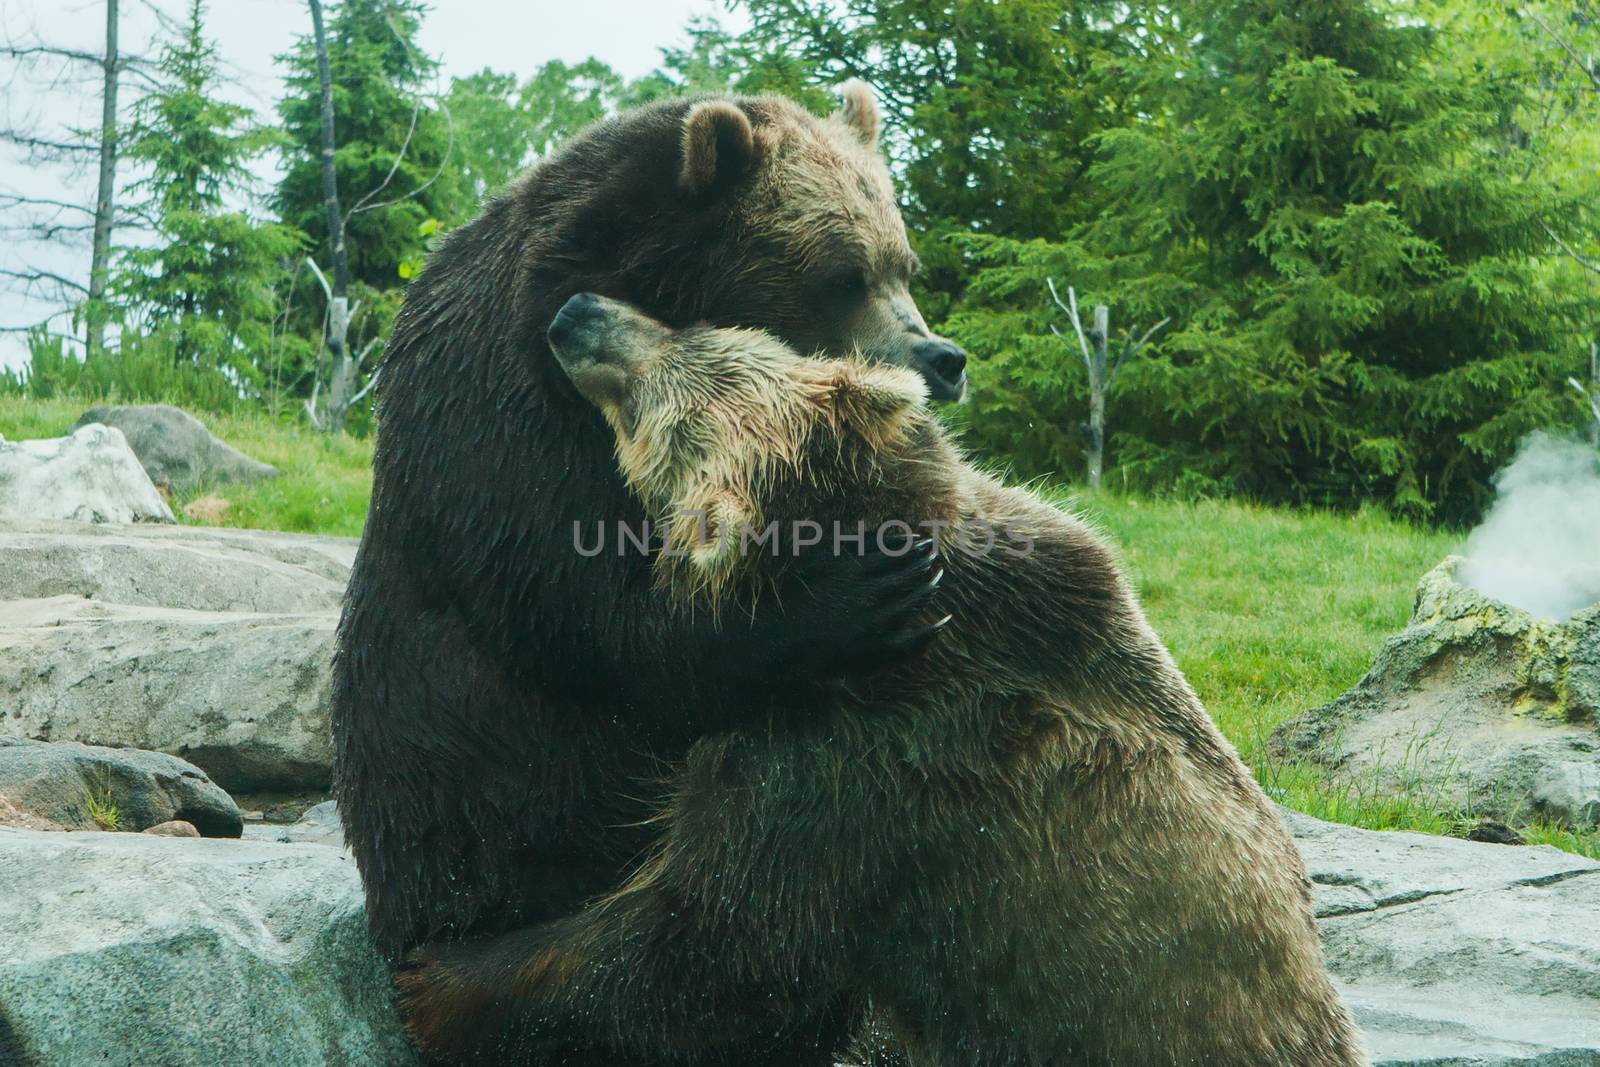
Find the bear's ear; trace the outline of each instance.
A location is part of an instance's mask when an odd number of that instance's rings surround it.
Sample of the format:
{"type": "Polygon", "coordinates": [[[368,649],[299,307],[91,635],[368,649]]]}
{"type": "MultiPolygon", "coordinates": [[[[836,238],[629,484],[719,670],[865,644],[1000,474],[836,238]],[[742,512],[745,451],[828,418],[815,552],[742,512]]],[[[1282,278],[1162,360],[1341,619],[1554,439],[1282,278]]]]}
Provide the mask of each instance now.
{"type": "Polygon", "coordinates": [[[843,103],[835,115],[848,127],[854,131],[868,149],[877,149],[880,127],[880,115],[876,101],[869,87],[859,79],[853,79],[841,85],[839,91],[843,103]]]}
{"type": "Polygon", "coordinates": [[[699,195],[738,180],[752,169],[757,159],[757,148],[752,124],[743,111],[730,102],[714,100],[695,104],[684,119],[680,184],[685,191],[699,195]]]}
{"type": "Polygon", "coordinates": [[[926,385],[920,376],[907,369],[877,364],[867,365],[848,362],[834,365],[824,382],[818,398],[836,424],[858,433],[875,447],[884,447],[901,439],[927,401],[926,385]]]}

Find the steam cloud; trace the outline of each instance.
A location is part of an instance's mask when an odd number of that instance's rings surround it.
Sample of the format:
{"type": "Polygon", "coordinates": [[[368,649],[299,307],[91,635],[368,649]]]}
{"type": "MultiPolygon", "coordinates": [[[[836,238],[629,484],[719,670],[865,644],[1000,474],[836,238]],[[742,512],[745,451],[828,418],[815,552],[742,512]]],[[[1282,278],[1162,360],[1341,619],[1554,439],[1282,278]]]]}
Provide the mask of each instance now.
{"type": "Polygon", "coordinates": [[[1560,620],[1600,600],[1600,457],[1586,445],[1537,432],[1525,441],[1514,460],[1494,477],[1498,496],[1484,522],[1471,533],[1467,545],[1467,559],[1459,571],[1460,579],[1497,600],[1526,609],[1535,615],[1560,620]]]}

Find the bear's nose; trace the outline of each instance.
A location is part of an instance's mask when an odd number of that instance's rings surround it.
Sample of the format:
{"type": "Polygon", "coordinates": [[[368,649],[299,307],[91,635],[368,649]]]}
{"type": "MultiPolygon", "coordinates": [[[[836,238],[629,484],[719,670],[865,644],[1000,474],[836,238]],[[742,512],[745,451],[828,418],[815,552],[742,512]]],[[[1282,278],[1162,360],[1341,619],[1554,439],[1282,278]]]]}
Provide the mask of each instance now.
{"type": "Polygon", "coordinates": [[[913,347],[912,352],[927,378],[934,399],[948,400],[959,399],[964,389],[964,371],[968,355],[959,347],[946,339],[931,339],[920,342],[913,347]]]}
{"type": "Polygon", "coordinates": [[[606,313],[598,297],[591,293],[577,293],[567,300],[557,313],[548,330],[547,337],[553,349],[560,350],[582,340],[584,329],[600,325],[606,319],[606,313]]]}

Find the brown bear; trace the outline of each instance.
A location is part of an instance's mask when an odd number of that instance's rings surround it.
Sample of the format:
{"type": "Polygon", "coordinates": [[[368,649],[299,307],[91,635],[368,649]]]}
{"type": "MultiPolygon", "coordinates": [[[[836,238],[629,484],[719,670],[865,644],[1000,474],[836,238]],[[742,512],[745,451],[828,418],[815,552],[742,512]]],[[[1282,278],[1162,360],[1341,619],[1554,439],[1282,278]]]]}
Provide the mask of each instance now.
{"type": "MultiPolygon", "coordinates": [[[[633,302],[665,322],[763,326],[810,352],[861,348],[873,358],[918,368],[938,396],[958,397],[963,385],[961,350],[928,332],[906,287],[915,264],[877,141],[878,116],[866,91],[850,85],[838,113],[821,119],[778,97],[705,97],[660,103],[601,122],[524,176],[446,240],[408,290],[381,369],[373,499],[340,626],[333,692],[336,794],[364,886],[375,944],[393,962],[420,943],[502,931],[566,914],[617,883],[654,832],[640,822],[660,761],[679,758],[696,737],[788,707],[826,706],[829,689],[914,655],[934,634],[920,611],[933,594],[927,555],[841,560],[817,553],[791,587],[752,616],[718,621],[683,611],[654,589],[647,559],[574,551],[573,526],[643,517],[613,464],[611,430],[550,357],[545,330],[572,293],[591,289],[633,302]]],[[[797,1060],[776,1036],[773,1057],[797,1060]]]]}
{"type": "Polygon", "coordinates": [[[938,537],[954,622],[922,661],[858,683],[825,714],[744,724],[698,742],[675,777],[656,823],[662,837],[625,882],[582,912],[542,927],[423,953],[402,986],[423,1048],[471,1055],[486,1035],[534,1050],[572,1026],[606,1038],[620,1055],[703,1056],[843,1000],[875,1006],[916,1065],[1348,1067],[1366,1062],[1355,1028],[1324,971],[1303,865],[1281,820],[1155,636],[1109,549],[1073,516],[966,465],[924,403],[926,384],[905,369],[807,359],[760,331],[669,328],[619,303],[575,295],[550,327],[557,358],[615,430],[620,468],[658,529],[657,581],[702,610],[749,610],[751,593],[780,580],[794,546],[822,535],[848,552],[885,531],[928,530],[938,537]]]}

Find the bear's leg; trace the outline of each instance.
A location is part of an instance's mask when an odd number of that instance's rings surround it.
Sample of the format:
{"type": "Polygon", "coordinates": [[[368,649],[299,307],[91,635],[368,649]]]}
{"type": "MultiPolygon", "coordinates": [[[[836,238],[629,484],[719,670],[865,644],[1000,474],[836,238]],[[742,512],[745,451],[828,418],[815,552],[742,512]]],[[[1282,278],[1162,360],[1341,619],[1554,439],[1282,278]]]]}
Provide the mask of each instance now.
{"type": "Polygon", "coordinates": [[[576,916],[482,940],[423,947],[395,977],[408,1027],[424,1053],[443,1063],[489,1063],[624,1067],[649,1064],[737,1067],[782,1063],[805,1067],[828,1067],[847,1044],[855,1017],[844,997],[832,996],[822,982],[785,980],[752,963],[733,942],[699,936],[681,923],[664,922],[651,929],[626,927],[628,899],[613,897],[576,916]]]}

